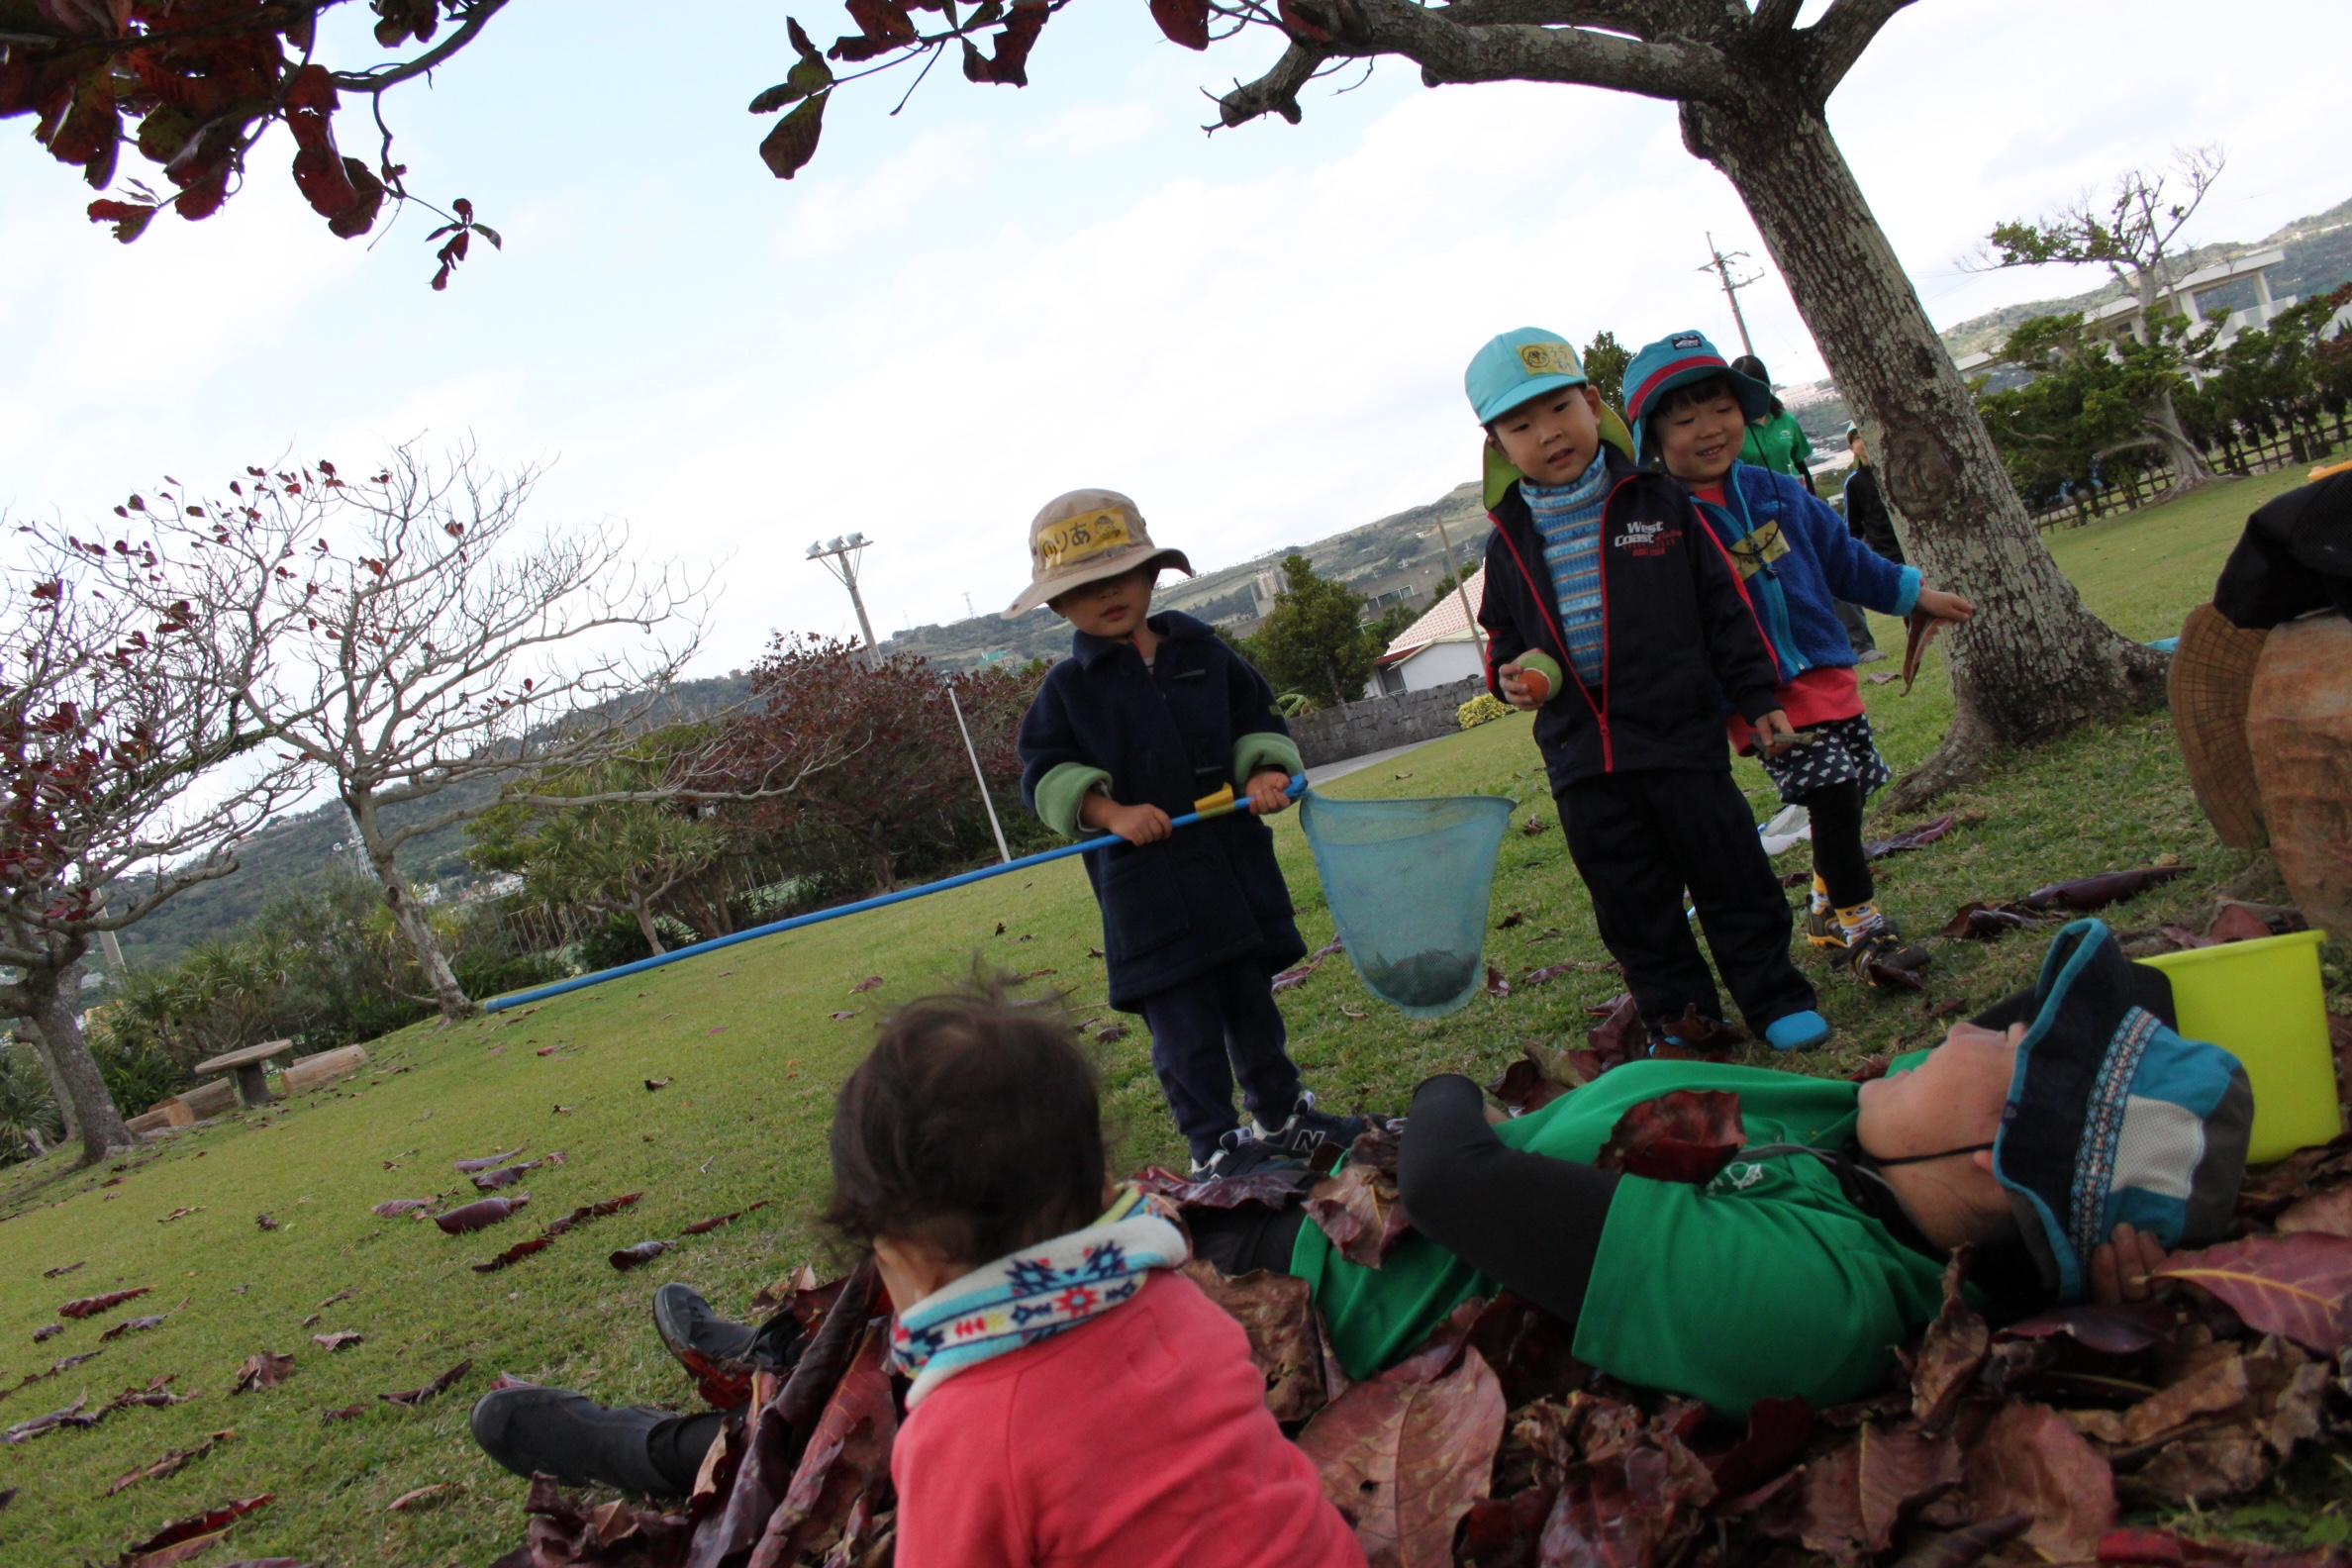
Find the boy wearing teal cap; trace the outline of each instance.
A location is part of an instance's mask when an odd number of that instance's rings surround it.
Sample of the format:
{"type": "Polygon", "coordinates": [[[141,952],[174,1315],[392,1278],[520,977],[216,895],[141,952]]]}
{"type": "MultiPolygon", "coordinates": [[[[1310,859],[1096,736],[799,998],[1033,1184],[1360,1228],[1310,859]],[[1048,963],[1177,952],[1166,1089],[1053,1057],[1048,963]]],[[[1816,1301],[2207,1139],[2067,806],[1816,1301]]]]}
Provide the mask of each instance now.
{"type": "Polygon", "coordinates": [[[1812,987],[1790,960],[1791,919],[1720,740],[1718,691],[1774,745],[1792,734],[1774,696],[1781,677],[1733,566],[1677,484],[1633,468],[1625,429],[1588,384],[1575,350],[1560,335],[1526,327],[1492,339],[1469,363],[1464,389],[1487,438],[1488,503],[1493,521],[1479,620],[1488,633],[1487,685],[1501,700],[1535,714],[1534,730],[1572,856],[1591,893],[1601,938],[1618,960],[1655,1045],[1670,1037],[1707,1039],[1720,1014],[1715,985],[1683,913],[1686,888],[1723,980],[1749,1029],[1780,1050],[1816,1045],[1828,1035],[1812,987]]]}

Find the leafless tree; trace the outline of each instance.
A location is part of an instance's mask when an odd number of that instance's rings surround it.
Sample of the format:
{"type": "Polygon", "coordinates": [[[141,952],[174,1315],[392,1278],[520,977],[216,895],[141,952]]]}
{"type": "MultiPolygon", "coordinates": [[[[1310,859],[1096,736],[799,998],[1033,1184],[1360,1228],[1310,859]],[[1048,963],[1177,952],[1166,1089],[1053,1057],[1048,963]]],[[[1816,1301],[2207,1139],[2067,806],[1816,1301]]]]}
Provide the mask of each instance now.
{"type": "Polygon", "coordinates": [[[0,708],[0,960],[14,975],[0,984],[0,1011],[28,1019],[54,1091],[91,1163],[133,1141],[84,1039],[78,964],[101,934],[127,929],[187,888],[234,871],[233,844],[299,789],[299,765],[268,754],[241,695],[260,649],[234,622],[216,628],[198,619],[190,602],[163,593],[160,611],[105,587],[100,562],[164,588],[153,553],[125,541],[110,546],[39,528],[28,530],[31,561],[8,568],[0,592],[0,654],[8,663],[0,708]]]}
{"type": "MultiPolygon", "coordinates": [[[[287,471],[248,469],[224,498],[192,501],[175,483],[146,503],[175,556],[205,573],[199,604],[254,606],[243,635],[270,650],[241,695],[253,722],[278,745],[331,778],[387,904],[447,1021],[474,1011],[397,858],[405,843],[488,812],[502,799],[570,806],[685,795],[676,789],[542,798],[512,787],[450,799],[439,811],[388,813],[443,798],[454,786],[582,768],[618,755],[663,707],[678,673],[702,642],[713,574],[633,562],[624,526],[609,522],[535,534],[524,522],[539,469],[488,472],[468,445],[436,462],[409,445],[395,448],[379,472],[353,480],[326,461],[287,471]]],[[[827,761],[812,754],[797,760],[800,776],[827,761]]],[[[798,775],[787,775],[760,792],[788,791],[798,775]]]]}

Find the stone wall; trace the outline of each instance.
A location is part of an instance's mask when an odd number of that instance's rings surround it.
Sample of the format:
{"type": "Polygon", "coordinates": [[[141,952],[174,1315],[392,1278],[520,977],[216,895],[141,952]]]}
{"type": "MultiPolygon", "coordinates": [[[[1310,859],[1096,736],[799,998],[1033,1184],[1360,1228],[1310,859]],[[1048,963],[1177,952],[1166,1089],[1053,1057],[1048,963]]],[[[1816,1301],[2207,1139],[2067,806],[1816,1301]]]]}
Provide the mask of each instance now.
{"type": "Polygon", "coordinates": [[[1460,706],[1485,690],[1482,678],[1472,677],[1451,684],[1391,696],[1368,699],[1334,709],[1322,710],[1291,722],[1290,728],[1309,768],[1370,752],[1428,740],[1458,732],[1457,712],[1460,706]]]}

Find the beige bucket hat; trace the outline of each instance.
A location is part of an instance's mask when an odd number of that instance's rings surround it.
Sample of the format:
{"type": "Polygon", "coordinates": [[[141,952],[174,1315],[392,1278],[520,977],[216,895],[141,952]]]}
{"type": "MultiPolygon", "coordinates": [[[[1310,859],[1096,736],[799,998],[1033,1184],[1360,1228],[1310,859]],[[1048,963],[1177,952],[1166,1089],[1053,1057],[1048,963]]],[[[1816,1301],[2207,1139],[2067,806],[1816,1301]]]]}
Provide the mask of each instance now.
{"type": "Polygon", "coordinates": [[[1033,575],[1030,584],[1003,614],[1012,620],[1070,590],[1147,565],[1170,565],[1189,576],[1194,574],[1183,551],[1155,547],[1134,501],[1123,494],[1103,489],[1079,489],[1055,498],[1037,513],[1029,533],[1033,575]]]}
{"type": "Polygon", "coordinates": [[[2250,692],[2268,632],[2236,628],[2208,603],[2191,610],[2170,667],[2168,693],[2176,734],[2196,799],[2225,845],[2243,849],[2261,848],[2268,840],[2247,728],[2250,692]]]}

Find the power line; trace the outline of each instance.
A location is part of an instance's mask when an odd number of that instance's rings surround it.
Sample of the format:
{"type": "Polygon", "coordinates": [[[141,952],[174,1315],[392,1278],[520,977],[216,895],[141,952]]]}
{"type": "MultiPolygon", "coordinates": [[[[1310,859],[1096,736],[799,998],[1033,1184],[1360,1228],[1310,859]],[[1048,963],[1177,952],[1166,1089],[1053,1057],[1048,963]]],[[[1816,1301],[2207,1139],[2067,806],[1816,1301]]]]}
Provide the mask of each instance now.
{"type": "Polygon", "coordinates": [[[1751,260],[1747,252],[1737,250],[1727,254],[1717,250],[1710,231],[1707,235],[1710,259],[1697,270],[1715,272],[1719,279],[1732,313],[1744,354],[1753,355],[1753,344],[1735,292],[1759,280],[1763,274],[1760,270],[1734,280],[1732,263],[1751,260]]]}

